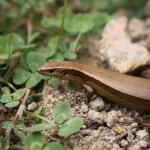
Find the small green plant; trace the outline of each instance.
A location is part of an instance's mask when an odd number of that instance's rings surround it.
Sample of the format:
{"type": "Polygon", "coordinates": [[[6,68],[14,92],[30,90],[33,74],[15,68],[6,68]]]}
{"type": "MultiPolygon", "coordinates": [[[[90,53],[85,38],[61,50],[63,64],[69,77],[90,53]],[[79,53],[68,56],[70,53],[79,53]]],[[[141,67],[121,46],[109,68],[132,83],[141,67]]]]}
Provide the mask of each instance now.
{"type": "Polygon", "coordinates": [[[42,53],[34,52],[31,51],[27,53],[22,56],[22,66],[24,67],[17,68],[15,69],[13,77],[13,82],[17,85],[21,85],[25,83],[26,83],[26,87],[31,88],[37,85],[44,77],[37,73],[37,69],[42,65],[45,63],[46,59],[42,53]]]}
{"type": "MultiPolygon", "coordinates": [[[[56,106],[53,110],[54,115],[54,119],[53,121],[49,121],[47,120],[48,123],[33,124],[30,129],[31,132],[37,132],[53,128],[57,128],[58,130],[58,135],[62,137],[67,137],[74,133],[78,132],[83,125],[83,119],[79,116],[72,118],[68,119],[70,111],[70,106],[69,102],[63,101],[56,105],[56,106]]],[[[31,115],[37,117],[43,119],[40,117],[35,112],[31,115]]]]}
{"type": "MultiPolygon", "coordinates": [[[[39,149],[40,150],[43,146],[44,150],[48,150],[48,148],[54,150],[63,150],[63,146],[58,142],[51,142],[47,144],[45,139],[40,133],[41,131],[48,130],[54,128],[56,129],[56,133],[58,136],[66,138],[67,137],[77,132],[82,128],[83,124],[83,120],[80,116],[72,117],[74,118],[69,118],[70,109],[70,105],[69,102],[65,101],[63,101],[56,105],[56,106],[53,110],[54,118],[55,119],[51,121],[47,119],[40,115],[41,110],[40,108],[40,112],[38,108],[37,110],[33,112],[25,111],[26,114],[36,118],[40,119],[45,122],[43,123],[32,123],[31,127],[24,127],[26,126],[22,123],[15,125],[11,122],[9,121],[5,121],[3,125],[3,128],[7,130],[10,129],[14,130],[14,132],[17,136],[21,138],[24,145],[21,146],[26,148],[24,149],[26,150],[33,150],[33,148],[39,149]]],[[[16,146],[18,145],[14,145],[14,147],[16,146]]]]}
{"type": "Polygon", "coordinates": [[[25,139],[24,144],[25,144],[25,148],[23,149],[28,150],[42,150],[40,149],[47,150],[64,150],[63,146],[58,142],[51,142],[47,144],[46,145],[46,141],[44,137],[39,133],[30,133],[32,134],[28,134],[25,139]]]}
{"type": "Polygon", "coordinates": [[[5,104],[6,107],[11,108],[18,106],[20,102],[20,100],[23,96],[25,91],[23,90],[25,89],[19,89],[14,92],[15,93],[10,93],[8,92],[1,95],[0,102],[5,104]]]}

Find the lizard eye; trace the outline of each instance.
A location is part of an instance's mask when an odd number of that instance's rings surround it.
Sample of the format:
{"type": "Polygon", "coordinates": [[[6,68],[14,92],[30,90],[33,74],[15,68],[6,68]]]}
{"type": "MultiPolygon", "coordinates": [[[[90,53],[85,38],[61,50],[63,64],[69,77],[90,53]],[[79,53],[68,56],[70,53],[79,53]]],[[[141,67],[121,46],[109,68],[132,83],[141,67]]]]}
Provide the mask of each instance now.
{"type": "Polygon", "coordinates": [[[50,74],[54,73],[55,70],[54,69],[50,69],[49,72],[50,74]]]}

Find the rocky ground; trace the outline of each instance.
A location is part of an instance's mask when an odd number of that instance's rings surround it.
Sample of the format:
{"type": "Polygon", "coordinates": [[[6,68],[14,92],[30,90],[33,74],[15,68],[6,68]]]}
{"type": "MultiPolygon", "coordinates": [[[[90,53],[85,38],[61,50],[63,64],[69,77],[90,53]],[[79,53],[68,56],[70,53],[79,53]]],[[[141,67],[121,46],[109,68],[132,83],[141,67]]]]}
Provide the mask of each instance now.
{"type": "MultiPolygon", "coordinates": [[[[149,133],[147,128],[139,127],[137,121],[141,121],[150,117],[150,115],[145,113],[139,112],[134,110],[130,110],[124,107],[121,107],[115,104],[109,102],[105,100],[100,97],[98,97],[91,101],[87,103],[87,99],[84,90],[80,91],[71,90],[68,86],[66,82],[62,82],[61,86],[58,88],[53,88],[46,84],[43,91],[44,96],[42,104],[46,107],[46,114],[47,118],[51,119],[53,118],[52,109],[58,103],[62,100],[68,100],[71,104],[71,113],[70,117],[79,115],[84,118],[84,125],[80,132],[64,140],[60,139],[56,139],[64,143],[65,147],[65,150],[87,150],[85,149],[94,150],[121,150],[125,149],[132,150],[144,150],[150,149],[150,142],[149,133]]],[[[47,132],[43,132],[43,134],[51,139],[55,137],[51,137],[51,133],[47,132]]]]}

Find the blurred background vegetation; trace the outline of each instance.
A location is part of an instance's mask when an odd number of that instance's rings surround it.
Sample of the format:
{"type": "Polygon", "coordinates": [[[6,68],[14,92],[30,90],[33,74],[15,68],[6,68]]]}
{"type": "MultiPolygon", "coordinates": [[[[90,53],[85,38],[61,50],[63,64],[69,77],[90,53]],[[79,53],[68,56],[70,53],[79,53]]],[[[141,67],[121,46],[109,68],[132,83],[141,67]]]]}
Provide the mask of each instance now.
{"type": "MultiPolygon", "coordinates": [[[[79,44],[79,40],[86,34],[91,32],[93,36],[94,35],[100,35],[106,22],[116,15],[116,13],[124,13],[131,17],[143,17],[143,9],[147,1],[148,0],[91,0],[41,0],[0,0],[0,34],[1,32],[0,41],[0,59],[8,59],[8,55],[10,55],[7,48],[4,49],[4,45],[8,42],[10,47],[11,40],[15,41],[15,46],[13,45],[11,56],[20,55],[18,49],[26,49],[26,50],[30,48],[38,50],[43,50],[47,51],[46,48],[50,50],[52,44],[51,43],[57,40],[56,36],[61,36],[61,45],[58,49],[59,53],[54,53],[57,55],[53,55],[53,58],[64,59],[76,59],[75,52],[73,55],[73,52],[78,50],[80,48],[79,44]],[[64,52],[68,51],[69,48],[72,53],[70,54],[66,53],[64,57],[64,52]],[[12,35],[6,33],[16,33],[12,35]],[[68,36],[68,40],[64,41],[64,36],[66,40],[68,36]],[[75,41],[76,44],[71,42],[75,41]],[[50,48],[47,48],[49,44],[50,48]]],[[[51,52],[50,53],[51,58],[51,52]]]]}

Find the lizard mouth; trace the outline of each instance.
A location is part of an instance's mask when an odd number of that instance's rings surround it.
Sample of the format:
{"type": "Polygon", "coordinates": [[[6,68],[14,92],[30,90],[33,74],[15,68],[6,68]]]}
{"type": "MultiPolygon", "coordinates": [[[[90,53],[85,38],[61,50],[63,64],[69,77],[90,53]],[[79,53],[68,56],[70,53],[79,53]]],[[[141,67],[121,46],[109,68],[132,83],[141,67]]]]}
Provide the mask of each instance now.
{"type": "Polygon", "coordinates": [[[39,74],[48,76],[53,77],[59,78],[63,78],[65,74],[64,72],[57,72],[53,71],[55,72],[45,70],[41,70],[41,69],[37,71],[39,74]]]}
{"type": "Polygon", "coordinates": [[[58,73],[49,73],[49,76],[59,78],[63,78],[64,74],[58,73]]]}

